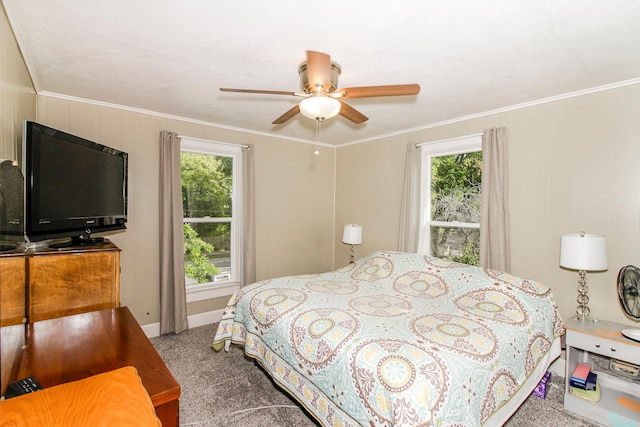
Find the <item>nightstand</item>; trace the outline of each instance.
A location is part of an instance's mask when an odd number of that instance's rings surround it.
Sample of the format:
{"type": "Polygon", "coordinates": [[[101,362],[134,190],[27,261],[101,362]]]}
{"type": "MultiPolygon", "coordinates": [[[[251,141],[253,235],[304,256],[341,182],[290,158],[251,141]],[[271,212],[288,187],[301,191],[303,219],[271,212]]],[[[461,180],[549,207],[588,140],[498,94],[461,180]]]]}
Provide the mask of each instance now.
{"type": "Polygon", "coordinates": [[[565,409],[610,426],[640,426],[640,378],[611,369],[610,364],[611,359],[640,366],[640,344],[623,336],[620,331],[630,326],[604,321],[589,323],[583,323],[573,319],[565,320],[566,336],[566,353],[564,407],[565,409]],[[597,403],[575,396],[570,392],[569,379],[579,362],[591,365],[591,370],[597,374],[601,397],[597,403]]]}

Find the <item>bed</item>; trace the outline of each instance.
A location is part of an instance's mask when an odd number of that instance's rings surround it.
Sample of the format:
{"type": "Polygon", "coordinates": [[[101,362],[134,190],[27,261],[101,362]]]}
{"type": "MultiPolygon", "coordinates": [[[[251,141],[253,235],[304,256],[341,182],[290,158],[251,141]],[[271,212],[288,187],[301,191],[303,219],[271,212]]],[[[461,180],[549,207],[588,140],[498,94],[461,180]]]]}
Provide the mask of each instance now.
{"type": "Polygon", "coordinates": [[[531,393],[553,360],[560,355],[560,336],[565,332],[551,290],[543,284],[504,273],[412,253],[379,251],[338,270],[325,273],[264,280],[241,288],[231,298],[223,314],[212,343],[213,350],[229,349],[231,343],[243,345],[245,353],[259,363],[273,380],[304,406],[322,426],[485,426],[502,425],[531,393]]]}

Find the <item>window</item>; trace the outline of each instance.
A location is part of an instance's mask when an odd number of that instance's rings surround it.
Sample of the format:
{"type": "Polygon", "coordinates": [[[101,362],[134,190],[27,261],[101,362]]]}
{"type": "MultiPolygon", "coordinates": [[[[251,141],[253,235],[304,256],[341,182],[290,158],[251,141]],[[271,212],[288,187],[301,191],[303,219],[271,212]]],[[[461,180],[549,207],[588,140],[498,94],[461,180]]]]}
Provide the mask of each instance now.
{"type": "Polygon", "coordinates": [[[421,223],[419,243],[419,252],[446,259],[479,266],[480,254],[480,227],[482,166],[481,135],[467,137],[424,144],[421,147],[421,223]]]}
{"type": "Polygon", "coordinates": [[[181,170],[185,250],[184,261],[188,302],[230,295],[240,287],[241,278],[242,188],[242,158],[241,147],[235,145],[190,139],[183,137],[181,141],[181,170]]]}

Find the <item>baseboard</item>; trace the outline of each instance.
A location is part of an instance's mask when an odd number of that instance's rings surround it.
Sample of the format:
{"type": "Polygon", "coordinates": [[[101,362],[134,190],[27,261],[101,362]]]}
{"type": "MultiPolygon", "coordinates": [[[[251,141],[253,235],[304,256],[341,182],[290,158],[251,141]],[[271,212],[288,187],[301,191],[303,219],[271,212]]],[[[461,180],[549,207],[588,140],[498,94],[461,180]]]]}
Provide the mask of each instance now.
{"type": "MultiPolygon", "coordinates": [[[[202,313],[200,313],[188,316],[188,322],[190,328],[206,325],[219,322],[225,309],[220,309],[202,313]]],[[[160,335],[160,322],[155,322],[157,323],[153,323],[141,326],[148,338],[156,337],[160,335]]]]}

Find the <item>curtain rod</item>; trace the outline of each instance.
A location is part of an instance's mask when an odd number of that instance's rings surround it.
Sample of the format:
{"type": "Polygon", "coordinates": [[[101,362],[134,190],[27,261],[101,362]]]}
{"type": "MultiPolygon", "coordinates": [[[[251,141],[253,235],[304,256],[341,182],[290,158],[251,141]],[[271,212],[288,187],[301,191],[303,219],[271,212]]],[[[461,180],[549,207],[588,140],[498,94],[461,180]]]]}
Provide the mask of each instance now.
{"type": "Polygon", "coordinates": [[[483,135],[483,133],[477,133],[475,134],[467,135],[459,137],[450,138],[442,140],[432,141],[420,143],[415,144],[416,148],[425,145],[429,144],[440,143],[453,140],[457,140],[467,138],[477,137],[483,135]]]}
{"type": "Polygon", "coordinates": [[[213,143],[232,146],[238,146],[244,148],[248,148],[251,146],[243,144],[239,144],[224,142],[210,140],[198,138],[182,135],[178,135],[178,137],[182,139],[183,138],[197,141],[213,143]]]}

